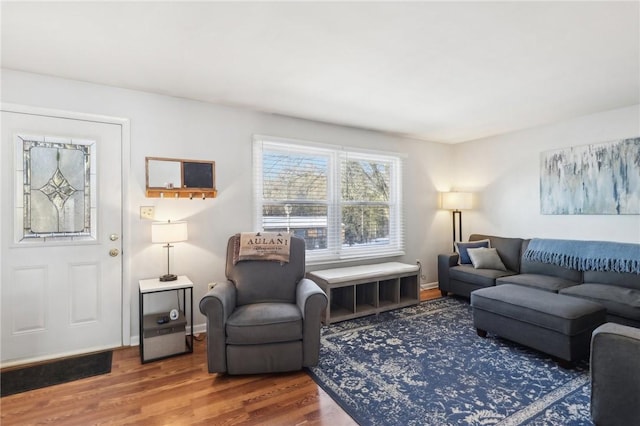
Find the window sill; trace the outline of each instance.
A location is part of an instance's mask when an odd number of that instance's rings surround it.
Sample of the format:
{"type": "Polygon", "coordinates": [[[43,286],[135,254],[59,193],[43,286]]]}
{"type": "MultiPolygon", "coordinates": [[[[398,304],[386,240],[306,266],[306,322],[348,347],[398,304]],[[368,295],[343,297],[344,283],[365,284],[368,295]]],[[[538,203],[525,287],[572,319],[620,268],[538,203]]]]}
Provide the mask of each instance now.
{"type": "Polygon", "coordinates": [[[363,255],[345,256],[337,258],[326,258],[314,260],[307,259],[306,266],[320,266],[336,264],[340,264],[356,262],[363,261],[374,261],[378,259],[384,259],[392,257],[399,257],[407,254],[403,251],[397,251],[395,252],[390,252],[381,254],[369,255],[363,255]]]}

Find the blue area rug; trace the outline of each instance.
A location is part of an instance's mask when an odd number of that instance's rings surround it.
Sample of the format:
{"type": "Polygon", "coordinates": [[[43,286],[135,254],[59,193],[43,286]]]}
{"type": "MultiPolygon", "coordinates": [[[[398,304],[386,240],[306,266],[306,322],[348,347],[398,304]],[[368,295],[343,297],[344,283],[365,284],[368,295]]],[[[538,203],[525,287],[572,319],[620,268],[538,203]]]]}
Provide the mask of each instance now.
{"type": "Polygon", "coordinates": [[[308,370],[314,379],[359,425],[592,425],[589,414],[589,385],[588,362],[581,362],[573,369],[562,369],[548,356],[491,335],[484,339],[477,336],[473,327],[471,309],[467,301],[451,298],[442,298],[412,307],[331,325],[322,329],[320,364],[308,370]]]}

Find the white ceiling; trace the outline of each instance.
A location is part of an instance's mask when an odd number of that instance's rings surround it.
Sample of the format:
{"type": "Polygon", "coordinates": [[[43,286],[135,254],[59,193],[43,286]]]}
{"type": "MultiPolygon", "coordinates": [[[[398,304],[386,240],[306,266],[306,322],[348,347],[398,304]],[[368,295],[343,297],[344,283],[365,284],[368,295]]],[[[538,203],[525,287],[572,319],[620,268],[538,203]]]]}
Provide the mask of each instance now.
{"type": "Polygon", "coordinates": [[[229,2],[107,2],[103,3],[1,2],[2,67],[223,104],[240,106],[262,111],[389,132],[438,142],[457,143],[640,103],[640,2],[474,2],[229,2]]]}

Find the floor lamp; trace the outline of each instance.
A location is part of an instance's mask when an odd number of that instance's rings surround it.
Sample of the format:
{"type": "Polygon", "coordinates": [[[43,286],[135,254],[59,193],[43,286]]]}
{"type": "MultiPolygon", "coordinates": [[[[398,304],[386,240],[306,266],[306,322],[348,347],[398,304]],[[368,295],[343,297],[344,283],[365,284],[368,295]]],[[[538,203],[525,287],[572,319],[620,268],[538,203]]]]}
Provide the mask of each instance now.
{"type": "Polygon", "coordinates": [[[460,240],[462,237],[462,210],[472,209],[472,193],[464,192],[443,192],[441,195],[441,208],[448,210],[452,210],[453,240],[453,251],[455,251],[455,242],[460,240]],[[458,234],[456,234],[456,214],[458,217],[458,234]],[[455,236],[458,235],[458,238],[455,236]]]}

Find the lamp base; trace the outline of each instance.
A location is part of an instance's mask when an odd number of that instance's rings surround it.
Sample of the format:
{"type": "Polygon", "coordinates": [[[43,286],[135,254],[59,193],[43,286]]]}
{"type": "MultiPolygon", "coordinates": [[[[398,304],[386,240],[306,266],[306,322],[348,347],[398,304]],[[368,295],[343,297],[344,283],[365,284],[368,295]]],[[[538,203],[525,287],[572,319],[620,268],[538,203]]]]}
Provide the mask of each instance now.
{"type": "Polygon", "coordinates": [[[160,277],[159,276],[159,281],[162,282],[174,281],[177,280],[177,275],[171,274],[166,274],[160,277]]]}

